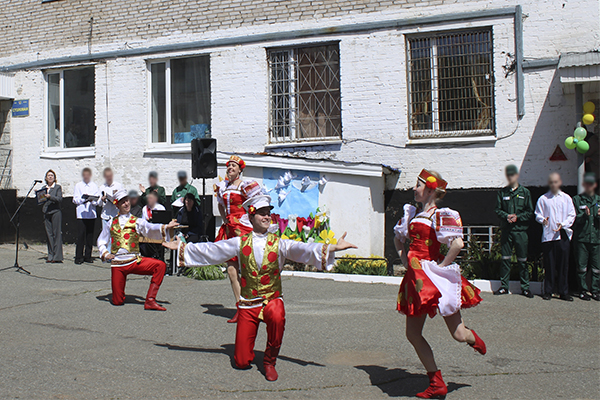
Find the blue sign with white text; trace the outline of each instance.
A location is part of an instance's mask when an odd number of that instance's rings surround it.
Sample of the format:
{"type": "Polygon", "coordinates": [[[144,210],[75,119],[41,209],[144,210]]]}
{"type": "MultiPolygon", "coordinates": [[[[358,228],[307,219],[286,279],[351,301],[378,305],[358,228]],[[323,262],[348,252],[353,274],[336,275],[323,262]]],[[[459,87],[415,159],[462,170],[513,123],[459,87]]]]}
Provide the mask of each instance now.
{"type": "Polygon", "coordinates": [[[24,99],[26,100],[16,100],[13,102],[12,111],[12,117],[25,117],[29,116],[29,99],[24,99]]]}

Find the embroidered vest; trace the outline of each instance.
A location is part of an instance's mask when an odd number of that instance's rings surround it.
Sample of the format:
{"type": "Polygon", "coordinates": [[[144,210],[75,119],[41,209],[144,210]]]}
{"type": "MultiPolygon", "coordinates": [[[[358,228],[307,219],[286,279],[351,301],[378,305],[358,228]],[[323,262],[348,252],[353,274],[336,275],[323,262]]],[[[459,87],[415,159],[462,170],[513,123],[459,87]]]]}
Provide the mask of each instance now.
{"type": "Polygon", "coordinates": [[[110,230],[112,244],[111,249],[111,253],[116,254],[121,247],[130,253],[139,254],[139,235],[137,232],[136,225],[137,217],[131,215],[126,224],[121,228],[118,216],[113,219],[110,230]]]}
{"type": "Polygon", "coordinates": [[[264,250],[263,260],[261,266],[257,265],[254,253],[252,232],[241,237],[240,259],[241,273],[241,294],[244,299],[253,299],[261,297],[267,301],[280,297],[282,293],[282,287],[278,261],[279,259],[278,251],[279,245],[279,238],[270,232],[267,237],[267,244],[264,250]]]}

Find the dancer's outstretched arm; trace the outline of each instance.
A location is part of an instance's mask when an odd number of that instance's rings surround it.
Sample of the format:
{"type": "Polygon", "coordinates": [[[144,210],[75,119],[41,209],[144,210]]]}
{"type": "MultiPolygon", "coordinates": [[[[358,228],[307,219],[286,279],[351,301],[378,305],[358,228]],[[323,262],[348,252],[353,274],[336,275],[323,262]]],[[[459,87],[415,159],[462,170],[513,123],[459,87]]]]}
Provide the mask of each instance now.
{"type": "Polygon", "coordinates": [[[179,238],[172,242],[164,242],[163,246],[172,250],[178,250],[178,265],[181,267],[185,266],[190,267],[198,266],[219,265],[234,257],[238,256],[240,245],[240,237],[235,237],[227,240],[222,240],[214,243],[208,242],[183,244],[179,238]]]}

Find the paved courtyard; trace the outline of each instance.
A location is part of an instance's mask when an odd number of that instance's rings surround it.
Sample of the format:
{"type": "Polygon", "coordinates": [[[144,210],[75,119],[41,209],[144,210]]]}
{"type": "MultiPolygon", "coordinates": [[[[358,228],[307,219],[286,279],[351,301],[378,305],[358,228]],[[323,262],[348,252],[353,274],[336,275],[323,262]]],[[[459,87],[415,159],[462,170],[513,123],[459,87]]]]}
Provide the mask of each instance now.
{"type": "MultiPolygon", "coordinates": [[[[75,266],[70,260],[62,264],[45,264],[41,246],[35,246],[21,252],[21,264],[31,272],[30,276],[9,270],[0,272],[0,338],[0,397],[26,399],[209,399],[213,398],[256,399],[366,399],[409,398],[427,386],[427,377],[413,350],[403,335],[404,319],[394,311],[397,287],[388,285],[344,283],[302,278],[283,278],[287,317],[286,333],[278,365],[280,379],[272,384],[266,381],[256,364],[249,370],[237,370],[232,367],[235,326],[225,322],[234,313],[232,296],[228,281],[201,282],[182,277],[166,277],[157,299],[169,309],[163,313],[143,311],[143,301],[149,282],[145,277],[132,277],[127,285],[128,301],[122,308],[110,305],[110,267],[99,262],[75,266]]],[[[484,303],[464,313],[467,325],[476,329],[488,345],[488,355],[480,356],[467,346],[453,342],[439,316],[427,322],[426,332],[450,390],[448,399],[600,399],[600,303],[593,302],[529,299],[519,296],[494,297],[484,293],[484,303]]],[[[13,246],[0,245],[0,268],[13,265],[13,246]]],[[[257,361],[261,361],[266,337],[263,324],[257,342],[257,361]]]]}

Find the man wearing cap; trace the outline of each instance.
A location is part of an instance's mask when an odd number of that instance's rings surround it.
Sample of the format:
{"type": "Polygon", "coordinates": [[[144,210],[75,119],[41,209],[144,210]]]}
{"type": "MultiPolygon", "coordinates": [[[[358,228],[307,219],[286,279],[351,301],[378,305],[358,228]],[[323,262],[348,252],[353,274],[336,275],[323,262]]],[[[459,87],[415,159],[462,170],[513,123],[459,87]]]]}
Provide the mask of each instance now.
{"type": "Polygon", "coordinates": [[[168,240],[171,230],[179,224],[173,221],[167,225],[153,224],[134,216],[130,212],[130,201],[126,190],[120,190],[114,196],[119,213],[112,221],[110,225],[105,225],[98,239],[97,244],[102,260],[106,262],[111,261],[112,304],[118,306],[123,305],[125,298],[125,287],[128,274],[147,275],[152,275],[151,281],[144,306],[145,310],[157,310],[162,311],[167,310],[156,302],[156,296],[165,274],[166,265],[163,261],[140,256],[139,247],[139,240],[140,236],[156,240],[168,240]]]}
{"type": "Polygon", "coordinates": [[[519,184],[519,172],[516,165],[508,165],[505,170],[508,185],[498,192],[495,212],[500,219],[501,235],[501,249],[502,261],[500,273],[501,287],[493,294],[500,295],[509,294],[509,282],[513,249],[516,254],[520,277],[521,289],[521,294],[529,298],[534,298],[529,288],[529,269],[527,264],[528,242],[527,228],[534,215],[534,211],[530,191],[519,184]]]}
{"type": "Polygon", "coordinates": [[[591,292],[591,298],[600,302],[600,196],[595,193],[597,187],[596,176],[592,171],[585,174],[583,184],[584,192],[573,197],[573,201],[576,212],[575,222],[573,226],[573,239],[579,286],[579,298],[583,300],[589,301],[590,297],[587,291],[591,292]],[[587,281],[587,275],[589,270],[591,270],[591,287],[589,291],[587,281]]]}
{"type": "Polygon", "coordinates": [[[167,206],[166,193],[164,187],[158,185],[158,173],[155,171],[151,171],[148,177],[149,185],[148,189],[141,184],[139,186],[140,191],[142,192],[141,201],[144,206],[146,203],[146,196],[151,192],[156,192],[158,196],[159,203],[166,207],[167,206]]]}
{"type": "Polygon", "coordinates": [[[268,231],[271,224],[271,197],[267,195],[258,195],[245,201],[243,206],[249,216],[253,231],[242,236],[219,241],[214,243],[186,243],[178,241],[162,244],[173,250],[178,249],[178,261],[181,266],[194,266],[217,265],[237,256],[241,275],[241,294],[238,304],[238,316],[234,357],[237,368],[248,368],[254,357],[254,346],[260,320],[267,324],[267,345],[264,354],[265,378],[270,381],[275,381],[278,377],[275,365],[282,341],[285,323],[285,312],[282,295],[282,289],[280,272],[286,259],[305,264],[314,265],[320,270],[332,270],[335,252],[357,247],[345,241],[345,233],[336,244],[306,243],[281,239],[268,231]]]}
{"type": "Polygon", "coordinates": [[[195,187],[188,183],[188,179],[187,172],[183,170],[177,171],[177,176],[179,184],[174,190],[171,197],[171,204],[173,208],[173,214],[176,215],[181,207],[183,207],[183,199],[188,192],[194,195],[197,204],[200,204],[200,200],[198,196],[198,192],[195,187]]]}

